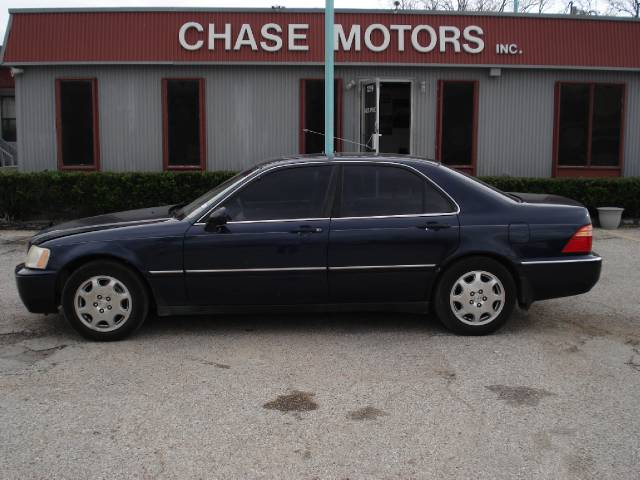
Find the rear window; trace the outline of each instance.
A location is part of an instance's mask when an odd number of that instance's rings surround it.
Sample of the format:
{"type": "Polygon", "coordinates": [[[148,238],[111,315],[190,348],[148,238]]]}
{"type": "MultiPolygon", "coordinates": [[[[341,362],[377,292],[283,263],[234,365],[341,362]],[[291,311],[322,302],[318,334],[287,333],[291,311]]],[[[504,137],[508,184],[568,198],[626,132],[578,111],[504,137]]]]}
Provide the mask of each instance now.
{"type": "Polygon", "coordinates": [[[464,177],[465,180],[470,180],[484,189],[488,190],[491,192],[509,200],[521,203],[522,199],[511,193],[505,192],[479,179],[464,172],[452,169],[447,167],[449,171],[457,175],[464,177]]]}

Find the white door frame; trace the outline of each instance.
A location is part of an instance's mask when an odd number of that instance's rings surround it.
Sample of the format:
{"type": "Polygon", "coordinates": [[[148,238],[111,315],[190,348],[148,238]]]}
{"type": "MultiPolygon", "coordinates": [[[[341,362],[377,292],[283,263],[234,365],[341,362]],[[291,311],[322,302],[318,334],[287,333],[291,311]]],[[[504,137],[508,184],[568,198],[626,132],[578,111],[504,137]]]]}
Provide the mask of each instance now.
{"type": "Polygon", "coordinates": [[[362,143],[362,129],[364,125],[364,101],[363,88],[365,84],[376,83],[376,115],[374,139],[375,155],[379,154],[379,142],[380,114],[380,91],[382,83],[405,83],[409,84],[410,90],[409,96],[410,100],[410,125],[409,148],[409,154],[413,153],[414,125],[414,104],[413,100],[414,86],[414,79],[403,77],[399,78],[387,77],[376,77],[372,78],[364,78],[359,80],[359,99],[358,103],[359,109],[359,137],[362,143]]]}

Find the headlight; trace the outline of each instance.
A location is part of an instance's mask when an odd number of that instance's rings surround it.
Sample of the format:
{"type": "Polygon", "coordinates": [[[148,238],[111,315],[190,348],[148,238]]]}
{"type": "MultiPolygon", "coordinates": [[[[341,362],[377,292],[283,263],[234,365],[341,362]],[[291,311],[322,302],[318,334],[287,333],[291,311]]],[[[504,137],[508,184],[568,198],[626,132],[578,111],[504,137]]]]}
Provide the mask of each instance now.
{"type": "Polygon", "coordinates": [[[32,245],[29,250],[25,262],[25,267],[33,269],[46,269],[50,256],[50,250],[46,248],[42,248],[34,245],[32,245]]]}

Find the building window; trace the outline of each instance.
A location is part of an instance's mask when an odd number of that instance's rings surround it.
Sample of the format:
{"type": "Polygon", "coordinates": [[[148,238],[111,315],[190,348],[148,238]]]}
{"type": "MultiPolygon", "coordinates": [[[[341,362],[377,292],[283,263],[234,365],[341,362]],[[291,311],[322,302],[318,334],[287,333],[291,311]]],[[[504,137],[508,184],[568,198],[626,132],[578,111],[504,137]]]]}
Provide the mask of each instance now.
{"type": "Polygon", "coordinates": [[[1,133],[2,139],[8,142],[16,142],[16,125],[15,102],[15,97],[11,96],[0,97],[0,103],[1,133]]]}
{"type": "Polygon", "coordinates": [[[204,169],[206,165],[204,79],[163,79],[163,114],[164,169],[177,170],[204,169]]]}
{"type": "Polygon", "coordinates": [[[60,169],[87,169],[91,170],[99,168],[99,148],[97,86],[95,79],[57,79],[56,84],[57,117],[58,163],[60,169]]]}
{"type": "Polygon", "coordinates": [[[622,160],[623,117],[625,92],[625,86],[621,84],[575,83],[558,83],[556,89],[555,166],[554,172],[556,176],[615,176],[620,175],[622,160]]]}
{"type": "Polygon", "coordinates": [[[438,87],[438,105],[436,158],[444,164],[475,175],[476,156],[477,110],[477,81],[440,81],[438,87]]]}
{"type": "MultiPolygon", "coordinates": [[[[300,83],[300,154],[311,154],[324,152],[324,79],[302,79],[300,83]]],[[[334,138],[334,149],[337,153],[342,150],[342,143],[340,139],[342,135],[342,79],[336,79],[334,83],[334,138]]]]}

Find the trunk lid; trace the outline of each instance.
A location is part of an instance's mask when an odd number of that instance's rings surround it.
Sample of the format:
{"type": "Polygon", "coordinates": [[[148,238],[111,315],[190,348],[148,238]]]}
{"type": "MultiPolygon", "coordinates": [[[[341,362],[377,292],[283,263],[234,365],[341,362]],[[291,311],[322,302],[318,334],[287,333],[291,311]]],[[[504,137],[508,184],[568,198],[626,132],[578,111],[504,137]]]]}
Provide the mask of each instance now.
{"type": "Polygon", "coordinates": [[[520,199],[525,203],[534,204],[543,204],[564,205],[584,207],[584,205],[577,201],[569,198],[557,195],[549,194],[527,193],[513,192],[509,192],[509,194],[513,195],[520,199]]]}

